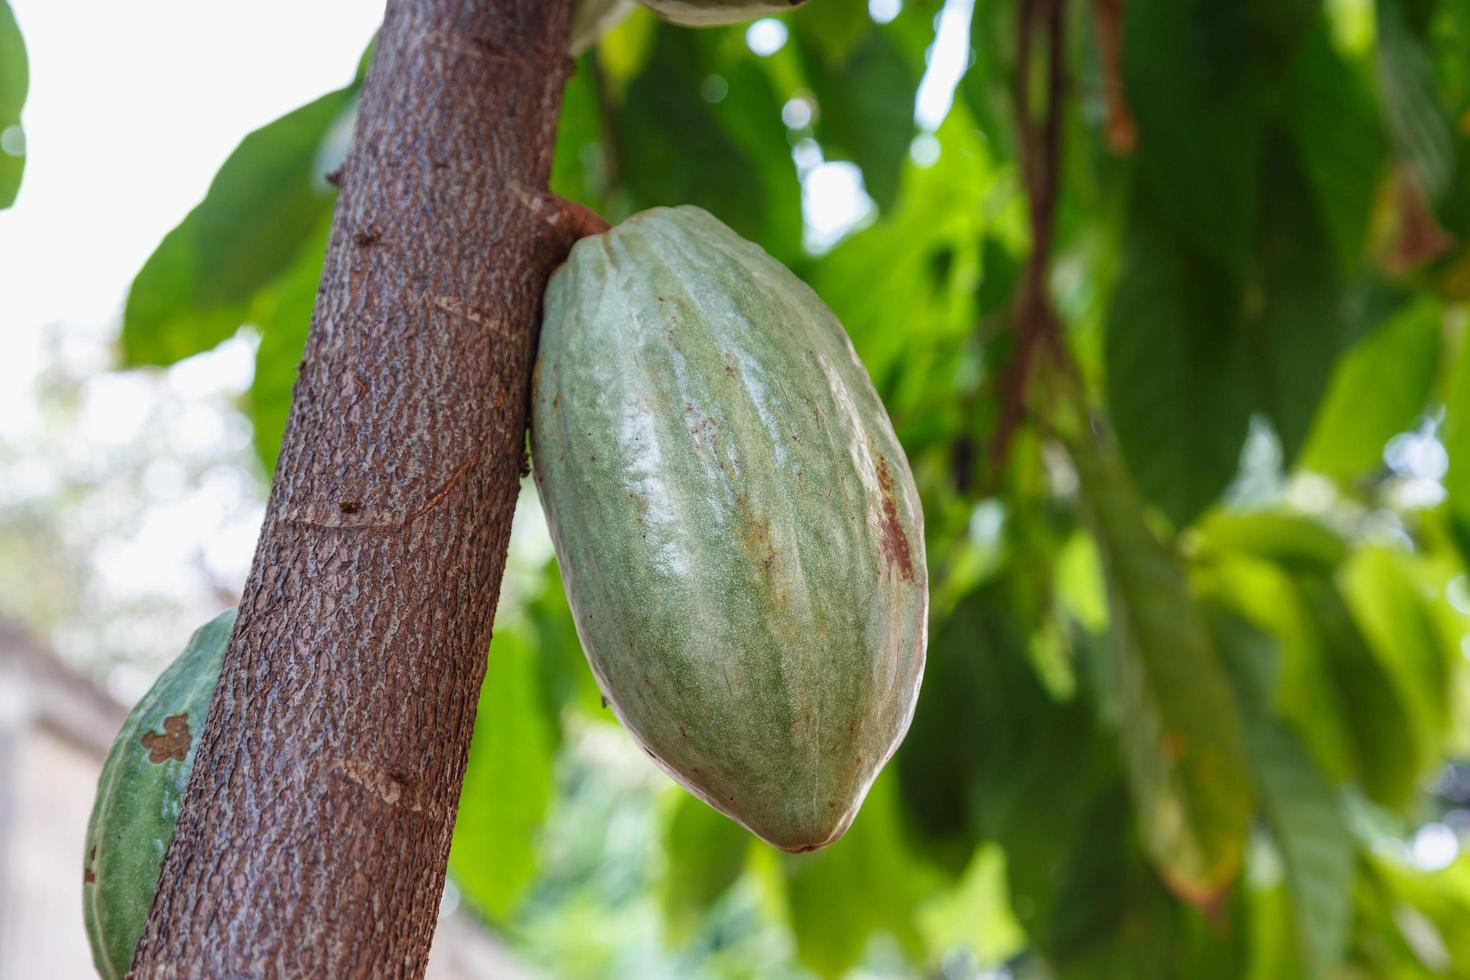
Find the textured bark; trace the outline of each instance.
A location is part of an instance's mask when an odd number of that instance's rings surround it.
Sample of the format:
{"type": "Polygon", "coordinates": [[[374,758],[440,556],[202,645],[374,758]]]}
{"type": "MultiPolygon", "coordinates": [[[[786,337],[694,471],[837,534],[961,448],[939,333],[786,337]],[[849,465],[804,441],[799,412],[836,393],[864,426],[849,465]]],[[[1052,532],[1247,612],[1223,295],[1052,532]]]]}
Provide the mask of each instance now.
{"type": "Polygon", "coordinates": [[[522,467],[530,366],[543,284],[577,233],[577,223],[544,195],[562,90],[571,68],[567,48],[572,0],[390,0],[346,166],[323,278],[265,522],[186,800],[134,967],[135,976],[361,977],[422,975],[429,950],[522,467]]]}

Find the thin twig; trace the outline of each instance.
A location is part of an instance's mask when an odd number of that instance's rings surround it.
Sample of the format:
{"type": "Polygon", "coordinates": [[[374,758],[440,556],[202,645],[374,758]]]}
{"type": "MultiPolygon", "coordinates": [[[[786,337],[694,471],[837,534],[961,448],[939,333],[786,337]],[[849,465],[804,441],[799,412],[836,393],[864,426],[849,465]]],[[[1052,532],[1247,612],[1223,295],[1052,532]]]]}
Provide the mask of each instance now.
{"type": "Polygon", "coordinates": [[[1106,131],[1107,143],[1114,152],[1125,155],[1132,152],[1137,142],[1137,126],[1127,102],[1123,77],[1123,45],[1122,32],[1123,0],[1096,0],[1094,8],[1099,52],[1099,60],[1103,76],[1103,91],[1106,101],[1108,117],[1106,131]]]}
{"type": "Polygon", "coordinates": [[[1016,339],[1010,362],[999,380],[1001,392],[1000,411],[990,449],[991,471],[1000,473],[1015,431],[1026,416],[1028,388],[1040,355],[1047,352],[1065,364],[1059,324],[1048,295],[1047,286],[1058,196],[1063,93],[1065,82],[1064,0],[1020,0],[1017,71],[1015,94],[1022,174],[1027,193],[1032,244],[1014,306],[1013,323],[1016,339]],[[1045,104],[1039,120],[1032,110],[1032,60],[1038,26],[1043,30],[1047,61],[1045,104]]]}

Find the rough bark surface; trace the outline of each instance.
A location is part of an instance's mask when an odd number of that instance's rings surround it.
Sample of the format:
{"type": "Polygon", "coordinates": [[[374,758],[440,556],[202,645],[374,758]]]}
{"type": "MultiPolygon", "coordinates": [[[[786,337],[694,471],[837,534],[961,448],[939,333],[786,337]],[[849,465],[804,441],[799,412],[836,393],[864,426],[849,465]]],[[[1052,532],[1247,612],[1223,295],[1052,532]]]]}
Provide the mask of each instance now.
{"type": "Polygon", "coordinates": [[[544,197],[561,94],[572,65],[566,55],[572,0],[390,0],[346,166],[322,283],[260,542],[186,799],[133,971],[139,977],[421,977],[430,946],[522,466],[529,376],[543,284],[576,235],[575,223],[544,197]]]}

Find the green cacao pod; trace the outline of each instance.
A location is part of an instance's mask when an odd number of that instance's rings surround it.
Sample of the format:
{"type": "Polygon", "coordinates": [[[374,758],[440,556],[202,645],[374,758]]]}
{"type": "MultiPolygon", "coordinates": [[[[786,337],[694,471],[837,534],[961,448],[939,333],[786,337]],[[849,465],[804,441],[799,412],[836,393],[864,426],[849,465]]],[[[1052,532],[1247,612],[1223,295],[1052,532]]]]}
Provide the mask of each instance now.
{"type": "Polygon", "coordinates": [[[927,595],[921,509],[909,469],[885,411],[839,322],[811,289],[770,256],[697,207],[655,208],[577,244],[548,286],[533,392],[533,468],[584,650],[612,708],[650,756],[694,793],[779,848],[804,852],[840,837],[911,720],[925,658],[927,595]]]}
{"type": "Polygon", "coordinates": [[[746,22],[784,11],[788,11],[802,4],[806,0],[641,0],[643,4],[665,19],[676,24],[695,27],[725,25],[746,22]]]}
{"type": "Polygon", "coordinates": [[[195,632],[179,657],[169,666],[129,714],[104,763],[87,833],[83,891],[84,917],[95,964],[102,978],[126,977],[157,888],[165,850],[171,840],[209,705],[236,616],[229,610],[195,632]]]}

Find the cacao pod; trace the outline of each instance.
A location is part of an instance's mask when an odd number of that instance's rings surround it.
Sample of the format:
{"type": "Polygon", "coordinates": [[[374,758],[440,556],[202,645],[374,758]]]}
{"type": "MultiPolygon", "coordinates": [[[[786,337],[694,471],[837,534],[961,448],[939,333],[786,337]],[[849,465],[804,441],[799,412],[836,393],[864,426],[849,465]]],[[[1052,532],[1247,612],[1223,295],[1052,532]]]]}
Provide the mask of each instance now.
{"type": "Polygon", "coordinates": [[[735,24],[753,20],[795,8],[806,0],[640,0],[643,4],[668,21],[679,25],[697,27],[735,24]]]}
{"type": "Polygon", "coordinates": [[[570,52],[575,56],[593,46],[601,35],[612,27],[630,12],[635,4],[634,0],[578,0],[574,10],[571,34],[570,52]]]}
{"type": "Polygon", "coordinates": [[[236,616],[232,609],[195,631],[181,655],[168,667],[128,715],[104,763],[87,832],[83,893],[85,923],[96,967],[103,978],[125,978],[157,888],[165,850],[171,840],[209,705],[236,616]]]}
{"type": "Polygon", "coordinates": [[[685,787],[771,843],[790,851],[813,850],[840,837],[910,723],[922,672],[926,639],[927,585],[920,504],[907,463],[881,402],[839,323],[814,292],[769,255],[695,206],[644,211],[608,232],[581,240],[549,283],[533,387],[533,468],[584,651],[613,709],[646,751],[685,787]]]}

